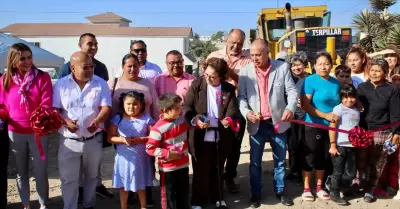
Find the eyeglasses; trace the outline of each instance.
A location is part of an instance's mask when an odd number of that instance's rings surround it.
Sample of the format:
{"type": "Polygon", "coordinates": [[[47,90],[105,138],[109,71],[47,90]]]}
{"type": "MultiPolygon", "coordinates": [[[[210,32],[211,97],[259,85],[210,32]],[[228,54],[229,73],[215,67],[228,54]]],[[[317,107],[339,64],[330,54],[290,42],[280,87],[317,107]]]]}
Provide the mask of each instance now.
{"type": "Polygon", "coordinates": [[[137,54],[141,53],[139,52],[146,53],[147,51],[147,49],[145,48],[142,48],[138,49],[134,49],[130,51],[133,51],[137,54]]]}
{"type": "Polygon", "coordinates": [[[183,59],[176,61],[171,61],[166,63],[169,65],[174,66],[175,64],[179,66],[182,66],[183,62],[183,59]]]}
{"type": "Polygon", "coordinates": [[[92,64],[88,64],[79,66],[80,67],[85,71],[91,70],[95,68],[96,65],[93,63],[92,64]]]}

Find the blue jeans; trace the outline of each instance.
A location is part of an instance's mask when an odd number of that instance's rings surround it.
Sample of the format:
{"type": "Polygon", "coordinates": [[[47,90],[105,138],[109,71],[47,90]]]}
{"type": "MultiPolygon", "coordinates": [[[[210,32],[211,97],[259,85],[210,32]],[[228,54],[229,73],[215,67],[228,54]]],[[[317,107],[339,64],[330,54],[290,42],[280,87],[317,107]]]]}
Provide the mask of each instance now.
{"type": "Polygon", "coordinates": [[[254,135],[250,135],[250,180],[252,195],[257,197],[261,197],[262,184],[261,180],[262,176],[262,169],[261,167],[265,144],[268,138],[270,141],[270,146],[272,147],[274,163],[274,189],[276,193],[283,192],[285,187],[285,181],[284,183],[286,164],[286,145],[287,141],[286,132],[281,134],[276,134],[273,126],[270,121],[260,121],[258,132],[254,135]]]}

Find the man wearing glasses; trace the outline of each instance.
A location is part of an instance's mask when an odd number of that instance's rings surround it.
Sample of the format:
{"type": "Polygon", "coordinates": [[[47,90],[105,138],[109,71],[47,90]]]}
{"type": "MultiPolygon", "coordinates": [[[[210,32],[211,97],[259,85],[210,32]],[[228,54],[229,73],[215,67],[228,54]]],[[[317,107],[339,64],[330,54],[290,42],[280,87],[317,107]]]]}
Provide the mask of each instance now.
{"type": "Polygon", "coordinates": [[[189,89],[190,85],[191,85],[192,81],[196,79],[194,76],[188,73],[184,72],[184,62],[182,54],[178,50],[173,50],[168,52],[166,56],[166,63],[168,71],[155,77],[154,81],[156,90],[159,96],[160,96],[166,93],[173,93],[179,95],[183,99],[189,89]]]}
{"type": "Polygon", "coordinates": [[[59,129],[60,137],[60,145],[58,155],[58,165],[62,187],[62,195],[64,202],[64,209],[77,209],[81,171],[82,171],[84,176],[83,184],[83,209],[90,209],[94,208],[99,172],[102,157],[103,133],[101,130],[108,119],[111,112],[111,96],[109,88],[104,79],[94,75],[94,65],[90,56],[84,52],[80,51],[75,53],[71,56],[71,74],[58,80],[54,86],[53,91],[53,107],[58,109],[63,116],[66,126],[59,129]]]}
{"type": "MultiPolygon", "coordinates": [[[[85,52],[92,59],[94,66],[94,75],[95,75],[107,81],[109,80],[109,76],[107,68],[103,63],[94,58],[97,53],[98,49],[98,43],[96,38],[94,34],[89,33],[85,33],[80,36],[79,42],[79,46],[82,52],[85,52]]],[[[108,190],[102,183],[102,179],[100,169],[99,170],[98,182],[96,191],[99,196],[107,198],[113,198],[113,193],[108,190]]],[[[62,67],[59,79],[69,75],[71,72],[71,65],[69,61],[62,67]]],[[[83,199],[82,200],[83,190],[83,185],[80,186],[79,193],[79,203],[81,203],[83,199]]],[[[81,179],[81,183],[84,178],[82,174],[81,179]]]]}
{"type": "MultiPolygon", "coordinates": [[[[154,80],[155,77],[163,73],[160,67],[156,64],[152,63],[147,60],[147,46],[144,41],[140,40],[136,40],[131,43],[130,52],[132,54],[137,56],[139,61],[140,68],[139,77],[147,79],[154,80]]],[[[116,77],[119,77],[123,75],[122,67],[119,73],[118,73],[116,77]]]]}

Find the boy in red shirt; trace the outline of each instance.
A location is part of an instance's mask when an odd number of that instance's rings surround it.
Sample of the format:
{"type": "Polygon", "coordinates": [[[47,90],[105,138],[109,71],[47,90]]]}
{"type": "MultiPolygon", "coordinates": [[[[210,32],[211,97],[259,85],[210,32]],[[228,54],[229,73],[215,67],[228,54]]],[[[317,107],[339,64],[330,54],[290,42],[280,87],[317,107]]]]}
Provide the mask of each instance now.
{"type": "Polygon", "coordinates": [[[160,172],[161,192],[161,203],[162,209],[186,209],[190,208],[189,201],[189,166],[188,148],[187,131],[188,127],[184,118],[181,114],[181,103],[182,99],[177,95],[172,93],[166,93],[159,98],[158,105],[162,114],[160,118],[152,128],[150,132],[149,139],[146,146],[146,152],[150,155],[158,158],[158,163],[160,172]]]}

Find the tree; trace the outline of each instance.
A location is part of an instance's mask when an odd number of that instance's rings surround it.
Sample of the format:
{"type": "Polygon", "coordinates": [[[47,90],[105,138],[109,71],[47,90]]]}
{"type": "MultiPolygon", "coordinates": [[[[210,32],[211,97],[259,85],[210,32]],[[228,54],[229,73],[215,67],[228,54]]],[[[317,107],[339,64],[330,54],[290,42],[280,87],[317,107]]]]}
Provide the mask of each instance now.
{"type": "Polygon", "coordinates": [[[383,11],[390,7],[391,6],[395,5],[397,2],[397,0],[369,0],[369,2],[374,11],[383,11]]]}
{"type": "Polygon", "coordinates": [[[224,36],[224,32],[222,31],[218,31],[218,32],[212,35],[211,40],[214,41],[222,41],[222,39],[224,36]]]}
{"type": "Polygon", "coordinates": [[[398,38],[400,34],[400,15],[388,12],[388,7],[394,5],[398,0],[369,0],[370,4],[374,11],[365,10],[361,11],[361,13],[354,16],[353,19],[353,24],[356,29],[361,33],[360,35],[359,44],[364,47],[367,52],[372,52],[381,50],[386,49],[389,44],[393,45],[400,46],[400,38],[398,38]]]}
{"type": "Polygon", "coordinates": [[[190,41],[189,46],[189,50],[192,55],[198,60],[199,60],[204,57],[206,57],[212,52],[217,50],[217,48],[213,42],[211,41],[203,41],[199,40],[199,36],[196,32],[192,40],[190,41]]]}

